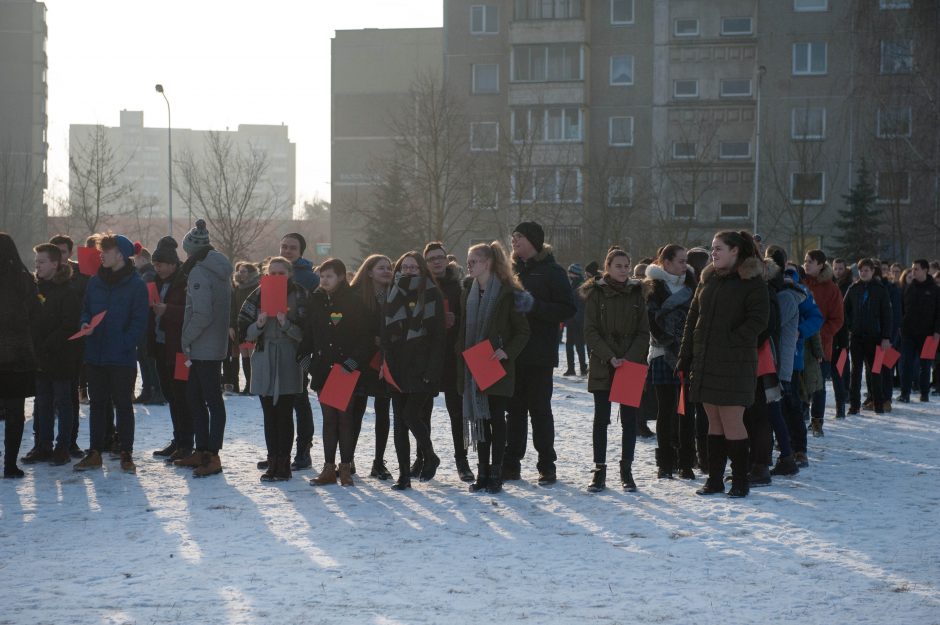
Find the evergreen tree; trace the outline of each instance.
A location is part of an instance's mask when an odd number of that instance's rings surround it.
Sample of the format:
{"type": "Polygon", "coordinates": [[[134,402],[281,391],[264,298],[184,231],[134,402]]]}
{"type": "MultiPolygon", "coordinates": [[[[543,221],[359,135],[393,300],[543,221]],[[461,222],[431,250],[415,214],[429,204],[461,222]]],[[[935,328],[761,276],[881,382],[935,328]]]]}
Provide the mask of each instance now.
{"type": "Polygon", "coordinates": [[[861,258],[878,256],[881,219],[881,214],[875,204],[877,197],[864,158],[857,172],[857,181],[848,194],[842,196],[846,203],[846,208],[838,211],[840,217],[834,224],[838,233],[834,238],[837,243],[834,252],[851,263],[861,258]]]}
{"type": "Polygon", "coordinates": [[[393,164],[384,173],[373,199],[373,205],[359,212],[365,222],[360,229],[364,238],[357,240],[363,259],[374,252],[389,256],[393,261],[404,252],[414,249],[420,244],[413,207],[399,166],[393,164]]]}

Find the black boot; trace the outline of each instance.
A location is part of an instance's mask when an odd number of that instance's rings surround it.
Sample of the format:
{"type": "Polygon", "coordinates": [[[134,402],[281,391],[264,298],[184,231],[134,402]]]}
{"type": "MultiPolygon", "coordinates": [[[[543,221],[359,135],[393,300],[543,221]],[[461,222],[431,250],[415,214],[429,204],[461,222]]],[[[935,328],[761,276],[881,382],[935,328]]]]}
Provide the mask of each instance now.
{"type": "Polygon", "coordinates": [[[732,485],[728,492],[728,496],[734,498],[739,498],[746,497],[749,493],[748,467],[749,449],[749,439],[742,439],[740,440],[731,440],[726,442],[728,455],[731,461],[732,485]]]}
{"type": "Polygon", "coordinates": [[[656,435],[648,426],[647,422],[645,418],[637,414],[636,423],[637,435],[643,438],[651,438],[656,435]]]}
{"type": "Polygon", "coordinates": [[[673,466],[671,460],[671,450],[666,450],[658,448],[655,451],[655,458],[657,466],[657,479],[673,479],[673,466]]]}
{"type": "Polygon", "coordinates": [[[753,464],[748,475],[748,482],[751,487],[771,486],[772,480],[769,468],[766,464],[753,464]]]}
{"type": "Polygon", "coordinates": [[[774,476],[792,476],[799,473],[799,468],[796,463],[792,454],[789,456],[780,456],[777,461],[770,474],[774,476]]]}
{"type": "Polygon", "coordinates": [[[392,486],[392,490],[406,490],[411,488],[411,483],[409,470],[405,469],[400,471],[398,480],[392,486]]]}
{"type": "Polygon", "coordinates": [[[708,467],[708,477],[702,488],[695,492],[699,495],[710,495],[720,493],[724,493],[724,475],[727,457],[726,454],[726,440],[724,435],[708,435],[707,447],[708,467]]]}
{"type": "Polygon", "coordinates": [[[489,465],[481,463],[478,466],[478,471],[476,481],[469,486],[469,492],[474,493],[481,492],[487,488],[490,469],[489,465]]]}
{"type": "Polygon", "coordinates": [[[461,481],[469,483],[474,481],[474,476],[470,467],[466,456],[455,456],[455,461],[459,477],[461,481]]]}
{"type": "Polygon", "coordinates": [[[306,444],[299,444],[298,442],[297,450],[294,461],[290,465],[291,470],[300,470],[309,468],[312,466],[312,462],[310,454],[310,445],[306,444]]]}
{"type": "Polygon", "coordinates": [[[600,492],[606,489],[606,464],[596,464],[592,472],[592,478],[588,488],[588,492],[600,492]]]}
{"type": "Polygon", "coordinates": [[[696,439],[697,460],[698,467],[702,472],[707,473],[708,469],[707,436],[697,436],[696,439]]]}
{"type": "Polygon", "coordinates": [[[370,477],[374,477],[380,480],[388,480],[392,478],[392,474],[388,470],[384,461],[377,459],[373,461],[370,477]]]}
{"type": "Polygon", "coordinates": [[[424,455],[424,460],[419,479],[423,482],[433,479],[440,464],[440,458],[431,450],[427,450],[424,455]]]}
{"type": "Polygon", "coordinates": [[[421,474],[424,464],[424,459],[422,454],[420,450],[416,453],[416,458],[413,464],[411,465],[409,474],[411,478],[419,478],[421,474]]]}
{"type": "Polygon", "coordinates": [[[486,491],[490,494],[496,494],[502,491],[503,484],[501,466],[500,464],[494,464],[490,470],[487,482],[486,491]]]}
{"type": "Polygon", "coordinates": [[[632,465],[621,460],[620,465],[620,477],[623,490],[629,492],[636,492],[637,487],[632,475],[632,465]]]}

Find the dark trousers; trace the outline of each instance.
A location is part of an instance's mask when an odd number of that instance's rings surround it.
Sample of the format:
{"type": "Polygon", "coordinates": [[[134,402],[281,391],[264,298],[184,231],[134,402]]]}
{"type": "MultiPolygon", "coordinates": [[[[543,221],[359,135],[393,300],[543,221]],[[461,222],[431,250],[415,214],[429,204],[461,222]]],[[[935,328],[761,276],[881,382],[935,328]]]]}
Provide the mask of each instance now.
{"type": "Polygon", "coordinates": [[[801,373],[794,371],[792,382],[781,382],[781,387],[783,394],[780,404],[787,427],[791,445],[793,452],[807,453],[807,437],[806,424],[803,418],[803,412],[799,389],[801,373]]]}
{"type": "MultiPolygon", "coordinates": [[[[391,397],[374,397],[373,402],[375,416],[376,438],[375,460],[383,463],[391,426],[391,419],[390,415],[391,397]]],[[[356,416],[354,423],[356,427],[354,445],[354,451],[357,444],[364,415],[369,397],[365,395],[355,395],[349,408],[356,416]]]]}
{"type": "MultiPolygon", "coordinates": [[[[463,459],[467,457],[467,450],[464,445],[463,426],[462,397],[454,391],[448,391],[444,393],[445,403],[450,421],[455,460],[463,459]]],[[[423,418],[429,431],[431,430],[431,417],[433,410],[434,398],[432,395],[424,407],[423,418]]]]}
{"type": "Polygon", "coordinates": [[[420,393],[394,393],[392,399],[394,410],[394,440],[397,458],[401,475],[407,476],[410,471],[410,446],[409,431],[414,435],[419,450],[426,458],[431,457],[434,453],[429,430],[423,418],[423,412],[425,404],[430,398],[430,393],[418,392],[420,393]]]}
{"type": "MultiPolygon", "coordinates": [[[[138,363],[140,368],[142,385],[141,396],[147,398],[158,399],[162,393],[162,391],[156,367],[155,359],[150,356],[139,356],[138,363]]],[[[137,352],[141,352],[140,347],[137,352]]]]}
{"type": "MultiPolygon", "coordinates": [[[[232,356],[230,355],[222,361],[222,381],[223,385],[231,385],[234,392],[240,392],[239,367],[240,369],[240,355],[232,356]]],[[[248,388],[246,384],[246,389],[248,388]]]]}
{"type": "Polygon", "coordinates": [[[357,410],[353,410],[351,405],[347,411],[341,411],[333,407],[320,403],[323,419],[322,432],[325,463],[335,464],[337,446],[339,447],[341,463],[349,463],[353,461],[357,435],[361,428],[362,414],[357,410]]]}
{"type": "Polygon", "coordinates": [[[901,341],[901,358],[899,363],[901,378],[901,395],[909,398],[915,377],[917,379],[919,392],[924,396],[929,395],[930,385],[931,361],[919,358],[925,338],[913,339],[904,337],[901,341]]]}
{"type": "Polygon", "coordinates": [[[303,380],[303,392],[294,396],[294,411],[296,415],[297,428],[296,428],[298,453],[303,449],[309,450],[312,445],[312,441],[314,434],[314,427],[313,412],[309,395],[306,389],[309,387],[309,376],[305,374],[303,380]]]}
{"type": "Polygon", "coordinates": [[[507,442],[504,463],[514,469],[518,468],[525,455],[528,435],[528,421],[531,416],[533,445],[538,453],[537,467],[540,473],[548,475],[555,473],[555,463],[557,458],[554,448],[554,426],[551,399],[553,387],[553,366],[528,366],[517,367],[515,383],[515,394],[510,401],[507,424],[507,442]]]}
{"type": "Polygon", "coordinates": [[[783,412],[782,400],[771,402],[767,405],[768,412],[768,416],[773,433],[779,447],[781,457],[787,457],[792,455],[793,451],[791,444],[789,430],[783,412]]]}
{"type": "Polygon", "coordinates": [[[811,412],[812,419],[824,420],[825,409],[827,393],[825,381],[831,377],[832,373],[832,364],[828,361],[823,360],[820,364],[821,373],[823,378],[823,383],[822,388],[814,392],[812,397],[811,412]]]}
{"type": "MultiPolygon", "coordinates": [[[[489,465],[501,468],[505,451],[506,439],[506,414],[509,402],[508,398],[492,396],[487,396],[490,418],[483,422],[483,439],[477,442],[478,463],[482,466],[489,465]]],[[[462,427],[461,429],[461,441],[462,439],[462,427]]]]}
{"type": "Polygon", "coordinates": [[[693,412],[694,407],[689,401],[684,408],[685,415],[679,415],[677,410],[680,388],[678,384],[658,384],[653,386],[657,401],[657,414],[656,425],[657,445],[656,458],[658,467],[671,471],[675,468],[691,469],[695,458],[695,418],[693,412]]]}
{"type": "Polygon", "coordinates": [[[187,398],[187,382],[174,379],[175,362],[172,364],[166,360],[165,346],[158,344],[155,357],[157,365],[157,369],[164,395],[169,404],[169,409],[173,431],[173,440],[178,447],[191,450],[194,446],[194,432],[193,421],[187,398]]]}
{"type": "Polygon", "coordinates": [[[847,362],[841,375],[837,372],[836,365],[840,356],[844,349],[834,347],[832,353],[832,359],[830,363],[830,374],[832,381],[832,385],[838,412],[843,413],[845,404],[847,400],[847,389],[848,385],[846,382],[850,372],[850,367],[847,362]]]}
{"type": "Polygon", "coordinates": [[[766,401],[766,396],[762,380],[758,378],[755,390],[755,401],[745,409],[744,422],[750,444],[750,456],[749,461],[750,465],[763,465],[768,466],[772,464],[772,443],[771,424],[769,412],[769,405],[766,401]]]}
{"type": "Polygon", "coordinates": [[[87,364],[90,410],[90,449],[101,452],[107,449],[106,444],[110,444],[107,435],[111,414],[109,409],[112,404],[117,420],[117,430],[121,451],[131,453],[133,449],[135,428],[135,421],[133,407],[133,394],[137,371],[135,366],[99,366],[87,364]]]}
{"type": "Polygon", "coordinates": [[[276,404],[272,396],[264,396],[260,397],[264,423],[264,434],[268,457],[289,457],[292,449],[294,436],[293,411],[295,400],[295,395],[280,395],[276,404]]]}
{"type": "Polygon", "coordinates": [[[54,436],[56,420],[58,423],[58,436],[56,440],[58,445],[68,449],[71,443],[71,436],[73,427],[72,420],[77,416],[73,413],[72,396],[72,382],[69,378],[61,379],[55,379],[39,372],[36,376],[36,395],[34,403],[34,413],[35,427],[39,442],[51,444],[54,436]]]}
{"type": "Polygon", "coordinates": [[[883,401],[881,375],[871,371],[874,359],[875,349],[880,342],[878,338],[860,338],[852,337],[850,344],[851,367],[850,396],[850,406],[857,409],[861,404],[861,385],[863,369],[867,371],[867,386],[875,406],[880,408],[883,401]]]}
{"type": "MultiPolygon", "coordinates": [[[[593,456],[595,464],[606,464],[607,439],[607,430],[610,423],[611,411],[611,403],[609,399],[609,391],[593,391],[594,403],[593,440],[593,456]]],[[[621,462],[630,467],[634,459],[636,440],[636,422],[637,408],[619,404],[619,416],[622,428],[622,453],[621,462]]]]}
{"type": "Polygon", "coordinates": [[[222,449],[226,419],[226,411],[222,396],[221,383],[221,360],[192,360],[187,387],[187,401],[193,421],[195,436],[195,446],[197,450],[215,453],[222,449]]]}
{"type": "Polygon", "coordinates": [[[4,414],[4,462],[6,467],[12,467],[16,465],[21,445],[24,430],[25,416],[25,398],[16,398],[14,399],[0,399],[0,409],[4,414]]]}
{"type": "Polygon", "coordinates": [[[575,353],[577,353],[579,365],[581,370],[586,370],[585,342],[583,335],[574,334],[570,332],[570,329],[566,329],[566,350],[567,368],[570,372],[575,370],[575,353]]]}

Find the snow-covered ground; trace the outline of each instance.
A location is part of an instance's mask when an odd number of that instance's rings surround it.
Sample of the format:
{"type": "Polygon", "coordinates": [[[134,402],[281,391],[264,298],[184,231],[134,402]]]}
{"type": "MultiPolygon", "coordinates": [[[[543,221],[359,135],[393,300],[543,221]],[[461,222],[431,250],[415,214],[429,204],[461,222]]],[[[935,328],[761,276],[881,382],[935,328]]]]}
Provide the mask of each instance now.
{"type": "MultiPolygon", "coordinates": [[[[434,442],[444,462],[435,480],[399,494],[389,483],[361,476],[355,488],[309,486],[313,471],[298,472],[287,484],[263,485],[254,464],[263,454],[261,415],[256,398],[229,397],[223,475],[198,480],[151,457],[150,452],[168,441],[169,419],[166,408],[137,410],[137,476],[121,474],[112,459],[100,473],[76,474],[68,467],[35,466],[22,481],[0,480],[0,578],[0,624],[296,623],[655,623],[940,624],[940,403],[897,405],[893,413],[827,421],[825,438],[810,440],[811,467],[741,500],[695,497],[696,482],[655,480],[652,441],[639,440],[634,471],[640,492],[586,493],[591,457],[592,403],[582,380],[557,377],[554,402],[560,482],[552,487],[537,487],[532,453],[523,464],[524,481],[509,483],[499,496],[469,494],[454,471],[448,421],[440,400],[434,412],[434,442]]],[[[366,476],[375,439],[370,407],[359,446],[359,473],[366,476]]],[[[619,459],[618,423],[611,426],[609,459],[619,459]]],[[[314,465],[323,462],[318,423],[314,465]]],[[[394,470],[392,442],[385,458],[394,470]]],[[[83,406],[82,443],[88,433],[83,406]]]]}

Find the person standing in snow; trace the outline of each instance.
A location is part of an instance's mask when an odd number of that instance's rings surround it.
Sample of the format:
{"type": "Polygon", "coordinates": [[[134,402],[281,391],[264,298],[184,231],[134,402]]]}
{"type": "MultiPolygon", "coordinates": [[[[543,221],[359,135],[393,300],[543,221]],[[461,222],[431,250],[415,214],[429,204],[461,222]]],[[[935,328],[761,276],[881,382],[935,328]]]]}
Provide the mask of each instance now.
{"type": "MultiPolygon", "coordinates": [[[[802,265],[806,275],[805,284],[810,290],[824,320],[819,333],[824,357],[820,365],[823,382],[822,388],[813,395],[811,408],[812,424],[814,435],[821,435],[824,418],[826,399],[825,381],[833,376],[833,345],[834,337],[842,327],[844,322],[844,306],[842,296],[838,286],[834,283],[832,270],[823,251],[818,249],[807,251],[802,265]]],[[[837,396],[835,404],[844,406],[844,399],[837,396]]]]}
{"type": "Polygon", "coordinates": [[[850,286],[844,298],[845,312],[845,322],[850,334],[849,345],[851,360],[850,404],[848,415],[858,415],[861,408],[861,386],[863,369],[868,368],[868,387],[875,413],[884,414],[883,385],[880,378],[881,372],[872,370],[876,347],[880,346],[884,350],[890,347],[892,324],[890,297],[880,280],[875,275],[875,265],[872,259],[864,258],[857,262],[859,280],[850,286]]]}
{"type": "MultiPolygon", "coordinates": [[[[564,322],[565,332],[566,357],[567,367],[564,376],[576,376],[575,363],[575,355],[577,354],[581,376],[586,375],[588,370],[586,359],[584,333],[584,301],[579,297],[575,297],[577,311],[574,316],[564,322]]],[[[580,265],[575,263],[568,266],[567,271],[572,290],[576,293],[585,280],[584,271],[580,265]]]]}

